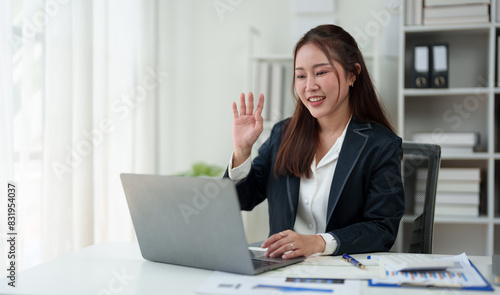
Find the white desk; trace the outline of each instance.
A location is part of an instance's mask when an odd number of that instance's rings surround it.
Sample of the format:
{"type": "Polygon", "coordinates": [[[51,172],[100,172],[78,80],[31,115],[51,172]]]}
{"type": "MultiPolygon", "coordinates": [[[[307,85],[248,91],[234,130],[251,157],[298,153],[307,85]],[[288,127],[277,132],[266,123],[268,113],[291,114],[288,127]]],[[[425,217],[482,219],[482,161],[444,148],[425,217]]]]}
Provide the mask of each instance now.
{"type": "MultiPolygon", "coordinates": [[[[6,278],[0,279],[0,294],[87,294],[98,295],[121,294],[173,294],[177,295],[194,294],[199,285],[211,275],[212,271],[152,262],[144,260],[141,255],[137,243],[100,243],[29,269],[17,274],[17,288],[8,287],[6,278]]],[[[367,281],[362,281],[362,294],[384,295],[391,294],[436,294],[447,295],[500,294],[500,287],[495,287],[495,292],[444,290],[429,290],[405,288],[391,288],[369,287],[367,281]]],[[[483,256],[471,256],[470,259],[489,282],[493,282],[491,272],[492,268],[491,257],[483,256]]],[[[358,258],[365,258],[366,254],[352,256],[358,258]]]]}

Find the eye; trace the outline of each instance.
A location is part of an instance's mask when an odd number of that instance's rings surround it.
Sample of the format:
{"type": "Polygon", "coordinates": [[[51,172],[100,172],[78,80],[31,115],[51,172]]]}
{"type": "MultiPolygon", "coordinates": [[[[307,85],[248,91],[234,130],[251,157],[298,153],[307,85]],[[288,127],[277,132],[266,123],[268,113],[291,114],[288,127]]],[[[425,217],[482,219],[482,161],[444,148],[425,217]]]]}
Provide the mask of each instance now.
{"type": "Polygon", "coordinates": [[[296,79],[304,79],[305,77],[305,75],[296,75],[296,79]]]}
{"type": "Polygon", "coordinates": [[[326,74],[328,71],[320,71],[315,75],[320,76],[326,74]]]}

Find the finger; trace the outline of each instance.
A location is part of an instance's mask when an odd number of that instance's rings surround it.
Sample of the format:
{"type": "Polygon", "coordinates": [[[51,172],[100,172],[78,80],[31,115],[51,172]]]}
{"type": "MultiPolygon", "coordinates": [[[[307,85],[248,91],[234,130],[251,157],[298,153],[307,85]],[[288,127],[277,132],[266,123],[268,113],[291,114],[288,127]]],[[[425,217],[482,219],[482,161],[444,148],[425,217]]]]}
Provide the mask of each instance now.
{"type": "Polygon", "coordinates": [[[263,129],[263,120],[262,114],[264,103],[264,95],[262,94],[260,94],[255,114],[256,126],[263,129]]]}
{"type": "Polygon", "coordinates": [[[255,125],[257,128],[258,129],[263,130],[263,122],[264,120],[261,114],[262,110],[257,109],[254,117],[255,119],[255,125]]]}
{"type": "Polygon", "coordinates": [[[259,96],[258,103],[257,102],[256,114],[260,109],[260,113],[262,113],[264,105],[264,95],[261,93],[259,96]]]}
{"type": "Polygon", "coordinates": [[[274,243],[282,238],[280,234],[278,233],[271,236],[267,239],[265,240],[261,246],[263,248],[267,248],[274,243]]]}
{"type": "Polygon", "coordinates": [[[295,250],[288,253],[286,253],[282,255],[282,259],[290,259],[298,257],[305,256],[302,250],[300,248],[299,250],[295,250]]]}
{"type": "Polygon", "coordinates": [[[274,234],[264,241],[261,247],[264,248],[266,248],[273,244],[281,239],[285,238],[287,235],[287,233],[289,230],[280,232],[274,234]]]}
{"type": "Polygon", "coordinates": [[[288,238],[282,238],[270,245],[269,246],[265,254],[267,256],[274,257],[278,256],[287,251],[289,251],[293,248],[290,247],[291,243],[288,238]]]}
{"type": "Polygon", "coordinates": [[[299,237],[298,236],[294,231],[290,230],[286,230],[281,232],[282,236],[279,233],[272,236],[267,240],[269,240],[274,237],[280,236],[279,237],[274,243],[268,245],[266,253],[266,256],[275,257],[284,253],[284,252],[297,249],[297,247],[296,243],[299,237]],[[283,247],[287,250],[281,252],[278,250],[283,247]],[[292,250],[291,244],[294,244],[293,248],[292,250]],[[287,245],[289,245],[288,247],[287,249],[287,245]]]}
{"type": "Polygon", "coordinates": [[[240,95],[240,116],[246,115],[245,114],[246,109],[245,100],[245,95],[246,94],[242,93],[240,95]]]}
{"type": "Polygon", "coordinates": [[[251,116],[252,114],[253,116],[254,103],[254,99],[253,94],[254,93],[250,92],[248,94],[246,110],[246,114],[251,116]]]}
{"type": "Polygon", "coordinates": [[[276,250],[269,254],[269,257],[273,258],[282,256],[283,254],[290,251],[293,252],[294,249],[295,251],[295,246],[292,250],[292,243],[284,243],[278,248],[276,250]]]}
{"type": "Polygon", "coordinates": [[[233,115],[233,119],[237,119],[239,117],[238,114],[237,106],[235,102],[232,102],[232,109],[233,115]]]}

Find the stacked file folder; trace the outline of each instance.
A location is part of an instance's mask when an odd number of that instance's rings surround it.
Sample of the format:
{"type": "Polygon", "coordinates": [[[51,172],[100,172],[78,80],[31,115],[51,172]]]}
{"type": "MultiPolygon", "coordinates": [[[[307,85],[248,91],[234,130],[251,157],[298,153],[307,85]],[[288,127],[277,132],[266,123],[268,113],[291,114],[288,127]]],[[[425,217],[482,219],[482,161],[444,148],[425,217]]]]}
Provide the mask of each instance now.
{"type": "MultiPolygon", "coordinates": [[[[480,168],[441,168],[439,172],[435,205],[435,214],[443,216],[479,216],[480,194],[480,185],[481,181],[480,168]]],[[[416,183],[417,196],[416,203],[423,206],[425,187],[425,181],[421,181],[416,183]]],[[[424,180],[428,176],[424,173],[417,174],[417,179],[424,180]]]]}
{"type": "Polygon", "coordinates": [[[490,20],[490,0],[466,0],[462,1],[450,0],[426,0],[423,9],[423,25],[439,25],[454,24],[477,23],[488,23],[490,20]]]}
{"type": "Polygon", "coordinates": [[[406,25],[438,25],[461,24],[484,23],[488,23],[490,20],[490,0],[408,0],[406,11],[406,25]]]}
{"type": "Polygon", "coordinates": [[[412,141],[424,143],[436,144],[441,146],[441,152],[442,156],[462,154],[463,155],[472,154],[475,148],[479,142],[479,135],[475,132],[421,132],[417,133],[414,133],[412,137],[412,141]]]}

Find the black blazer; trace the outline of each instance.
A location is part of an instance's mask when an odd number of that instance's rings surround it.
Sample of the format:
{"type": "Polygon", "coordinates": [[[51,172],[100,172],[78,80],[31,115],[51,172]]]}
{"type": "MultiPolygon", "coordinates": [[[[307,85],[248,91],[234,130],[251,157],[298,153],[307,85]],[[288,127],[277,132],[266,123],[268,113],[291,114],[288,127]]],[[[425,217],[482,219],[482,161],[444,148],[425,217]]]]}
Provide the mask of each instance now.
{"type": "MultiPolygon", "coordinates": [[[[361,122],[353,116],[348,126],[332,181],[328,203],[326,232],[333,235],[338,242],[338,246],[334,254],[388,251],[392,246],[396,237],[400,220],[404,212],[404,194],[401,178],[401,170],[402,140],[388,129],[378,124],[361,122]]],[[[274,126],[268,140],[260,147],[258,156],[253,160],[251,170],[248,176],[237,184],[237,188],[241,209],[249,211],[267,198],[269,206],[270,235],[288,229],[293,229],[295,221],[298,205],[300,178],[293,176],[284,176],[274,177],[274,166],[281,139],[282,131],[285,121],[281,121],[274,126]]]]}

